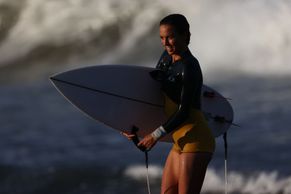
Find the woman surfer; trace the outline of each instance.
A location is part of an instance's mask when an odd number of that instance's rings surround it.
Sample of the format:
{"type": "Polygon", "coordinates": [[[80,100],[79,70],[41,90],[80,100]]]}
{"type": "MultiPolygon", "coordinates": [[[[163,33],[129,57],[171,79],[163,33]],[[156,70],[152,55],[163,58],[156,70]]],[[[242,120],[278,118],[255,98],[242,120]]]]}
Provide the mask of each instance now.
{"type": "MultiPolygon", "coordinates": [[[[200,98],[203,81],[200,66],[198,61],[191,53],[188,47],[190,40],[189,24],[186,18],[180,14],[172,14],[167,16],[160,21],[160,34],[161,42],[165,50],[162,55],[156,67],[155,71],[151,72],[151,76],[156,80],[162,82],[162,90],[165,95],[165,111],[168,119],[165,123],[141,140],[138,145],[144,147],[149,150],[155,145],[157,141],[168,133],[172,133],[173,142],[173,146],[167,158],[163,172],[161,190],[161,194],[199,194],[203,183],[207,167],[212,157],[215,147],[215,140],[201,110],[201,102],[200,98]]],[[[131,140],[134,135],[125,132],[122,134],[131,140]]]]}

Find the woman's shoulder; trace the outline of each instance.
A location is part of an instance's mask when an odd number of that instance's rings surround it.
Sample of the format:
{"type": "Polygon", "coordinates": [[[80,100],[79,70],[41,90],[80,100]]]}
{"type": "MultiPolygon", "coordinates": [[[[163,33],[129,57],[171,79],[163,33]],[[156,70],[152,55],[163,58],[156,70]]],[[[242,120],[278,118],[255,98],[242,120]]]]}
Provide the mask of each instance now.
{"type": "Polygon", "coordinates": [[[200,64],[198,60],[195,56],[194,57],[190,51],[189,52],[183,59],[184,69],[184,73],[188,74],[186,75],[191,75],[197,78],[197,79],[203,76],[202,75],[200,64]]]}
{"type": "Polygon", "coordinates": [[[183,57],[183,61],[186,65],[190,65],[194,67],[197,66],[199,67],[200,65],[198,59],[192,54],[190,50],[188,50],[183,57]]]}

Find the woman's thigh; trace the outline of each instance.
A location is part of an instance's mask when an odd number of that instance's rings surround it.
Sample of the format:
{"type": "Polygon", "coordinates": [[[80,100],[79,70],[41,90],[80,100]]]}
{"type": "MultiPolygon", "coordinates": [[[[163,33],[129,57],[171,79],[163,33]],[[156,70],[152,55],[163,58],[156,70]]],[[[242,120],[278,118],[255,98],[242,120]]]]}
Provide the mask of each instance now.
{"type": "Polygon", "coordinates": [[[161,193],[162,194],[178,194],[178,188],[179,170],[179,152],[176,151],[172,149],[169,154],[167,158],[163,172],[162,180],[161,193]]]}
{"type": "Polygon", "coordinates": [[[179,157],[180,159],[179,164],[180,162],[179,175],[179,186],[178,188],[179,194],[199,194],[202,187],[207,168],[208,165],[212,157],[212,153],[202,152],[198,152],[196,153],[181,153],[179,157]]]}

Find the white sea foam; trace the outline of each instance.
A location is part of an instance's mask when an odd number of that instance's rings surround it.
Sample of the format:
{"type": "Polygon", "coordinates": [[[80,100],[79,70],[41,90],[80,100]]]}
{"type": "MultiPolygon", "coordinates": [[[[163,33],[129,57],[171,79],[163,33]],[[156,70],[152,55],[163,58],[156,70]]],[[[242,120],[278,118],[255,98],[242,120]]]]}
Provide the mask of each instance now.
{"type": "MultiPolygon", "coordinates": [[[[230,171],[228,177],[228,191],[231,193],[236,193],[259,194],[291,194],[291,177],[279,178],[278,173],[276,172],[259,172],[253,175],[244,175],[243,173],[230,171]]],[[[202,191],[202,193],[224,193],[225,189],[225,183],[224,174],[212,168],[209,168],[206,175],[202,191]]],[[[129,166],[129,167],[124,170],[124,175],[139,181],[146,179],[146,168],[142,165],[129,166]]],[[[153,165],[149,167],[149,177],[152,179],[160,179],[162,175],[162,167],[160,166],[153,165]]]]}
{"type": "MultiPolygon", "coordinates": [[[[133,165],[135,166],[130,166],[124,170],[124,175],[134,179],[137,180],[142,180],[146,179],[147,168],[146,170],[145,166],[137,165],[133,165]]],[[[154,165],[149,165],[148,172],[151,179],[153,179],[160,178],[162,175],[162,168],[160,166],[154,165]]]]}

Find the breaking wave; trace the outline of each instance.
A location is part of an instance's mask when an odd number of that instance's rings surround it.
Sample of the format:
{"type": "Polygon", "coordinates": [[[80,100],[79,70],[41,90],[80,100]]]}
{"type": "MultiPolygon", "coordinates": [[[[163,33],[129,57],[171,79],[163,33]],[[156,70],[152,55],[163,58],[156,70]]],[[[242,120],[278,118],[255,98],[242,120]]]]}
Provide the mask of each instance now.
{"type": "Polygon", "coordinates": [[[83,1],[75,0],[52,1],[38,0],[24,0],[20,2],[16,0],[0,0],[0,61],[1,73],[8,73],[12,76],[16,74],[15,79],[21,79],[31,77],[21,75],[32,74],[35,79],[62,69],[90,64],[127,63],[153,66],[161,52],[158,30],[158,22],[165,15],[175,12],[183,13],[190,21],[192,36],[190,47],[201,62],[203,70],[207,73],[219,70],[224,72],[269,75],[291,74],[291,68],[289,64],[291,59],[291,23],[288,19],[291,15],[291,2],[282,0],[274,1],[208,1],[198,0],[190,2],[182,0],[177,7],[176,1],[169,1],[165,4],[163,0],[138,1],[126,0],[121,2],[117,0],[100,1],[92,0],[83,1]]]}

